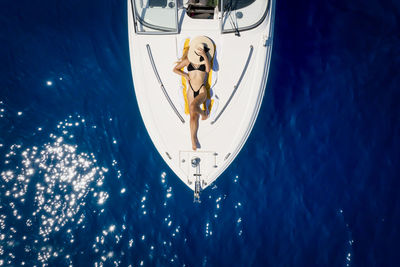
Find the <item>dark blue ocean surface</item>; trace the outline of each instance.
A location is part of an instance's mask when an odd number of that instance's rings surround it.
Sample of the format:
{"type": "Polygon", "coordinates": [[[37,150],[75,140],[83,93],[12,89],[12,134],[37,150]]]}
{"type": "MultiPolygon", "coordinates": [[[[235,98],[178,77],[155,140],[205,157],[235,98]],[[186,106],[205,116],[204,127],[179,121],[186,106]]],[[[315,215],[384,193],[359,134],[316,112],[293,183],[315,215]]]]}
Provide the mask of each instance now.
{"type": "Polygon", "coordinates": [[[353,1],[277,1],[274,46],[266,94],[254,129],[242,151],[225,173],[201,194],[202,204],[193,204],[191,192],[166,165],[152,144],[140,116],[134,93],[129,61],[126,1],[22,1],[1,0],[0,8],[0,266],[38,265],[119,266],[398,266],[400,262],[400,200],[399,196],[400,130],[400,5],[398,1],[359,0],[353,1]]]}

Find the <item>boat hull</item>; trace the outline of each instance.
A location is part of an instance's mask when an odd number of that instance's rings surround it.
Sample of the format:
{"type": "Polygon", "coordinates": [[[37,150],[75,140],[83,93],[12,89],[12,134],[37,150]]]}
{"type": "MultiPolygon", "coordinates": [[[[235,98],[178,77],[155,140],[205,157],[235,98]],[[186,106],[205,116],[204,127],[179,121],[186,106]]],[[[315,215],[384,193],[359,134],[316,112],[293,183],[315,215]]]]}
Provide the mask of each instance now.
{"type": "Polygon", "coordinates": [[[182,18],[182,25],[178,34],[166,35],[147,35],[135,34],[131,2],[128,0],[128,12],[129,44],[131,59],[131,66],[136,96],[142,118],[153,143],[164,160],[179,178],[191,189],[195,191],[196,179],[200,180],[202,190],[213,183],[233,161],[245,143],[255,123],[263,98],[268,77],[272,45],[275,1],[271,1],[270,9],[261,24],[255,28],[247,31],[241,32],[239,37],[233,33],[221,34],[218,20],[196,20],[179,13],[182,18]],[[216,45],[218,69],[215,71],[218,77],[212,90],[218,105],[212,117],[199,123],[198,137],[201,147],[194,152],[191,148],[189,121],[189,116],[179,108],[181,102],[179,88],[182,79],[171,71],[181,54],[179,50],[180,45],[185,39],[194,37],[199,35],[205,35],[212,39],[216,45]],[[199,159],[199,165],[193,164],[193,159],[199,159]]]}

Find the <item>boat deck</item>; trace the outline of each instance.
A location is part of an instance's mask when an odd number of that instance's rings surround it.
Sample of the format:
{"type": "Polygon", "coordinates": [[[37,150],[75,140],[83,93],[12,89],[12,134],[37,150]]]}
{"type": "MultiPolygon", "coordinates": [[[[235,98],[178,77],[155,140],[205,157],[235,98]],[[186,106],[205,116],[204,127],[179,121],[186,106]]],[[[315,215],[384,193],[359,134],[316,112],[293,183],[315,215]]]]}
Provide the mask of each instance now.
{"type": "Polygon", "coordinates": [[[223,172],[236,156],[244,144],[256,119],[264,92],[269,65],[269,61],[272,45],[269,20],[267,18],[263,25],[253,30],[241,32],[239,37],[234,34],[221,34],[219,20],[193,19],[183,13],[181,8],[182,25],[179,34],[169,35],[135,35],[133,29],[133,24],[129,26],[130,30],[129,37],[134,45],[130,46],[132,70],[136,94],[143,120],[151,138],[157,149],[167,163],[185,184],[194,190],[196,168],[191,166],[191,160],[196,157],[200,158],[200,169],[202,184],[202,188],[207,187],[223,172]],[[180,106],[182,95],[178,93],[182,78],[171,71],[182,54],[179,50],[180,44],[186,38],[192,38],[199,35],[204,35],[213,40],[217,47],[218,76],[213,91],[218,100],[218,108],[213,117],[199,122],[198,138],[201,146],[196,152],[191,149],[189,122],[189,116],[183,113],[180,106]],[[172,107],[175,106],[184,121],[183,123],[172,107]]]}

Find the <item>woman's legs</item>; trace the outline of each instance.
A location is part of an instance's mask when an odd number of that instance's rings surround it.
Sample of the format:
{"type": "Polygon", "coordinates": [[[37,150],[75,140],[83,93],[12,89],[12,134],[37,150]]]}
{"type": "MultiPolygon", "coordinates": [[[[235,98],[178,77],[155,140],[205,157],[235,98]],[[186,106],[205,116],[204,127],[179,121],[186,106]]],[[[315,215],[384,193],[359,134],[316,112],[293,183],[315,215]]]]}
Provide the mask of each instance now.
{"type": "Polygon", "coordinates": [[[190,114],[190,129],[191,135],[192,149],[195,150],[197,149],[198,139],[197,140],[197,135],[199,120],[198,122],[199,116],[197,113],[192,113],[194,114],[190,114]]]}
{"type": "Polygon", "coordinates": [[[204,121],[207,117],[207,113],[200,108],[200,104],[204,103],[206,99],[207,95],[207,94],[204,89],[203,92],[199,94],[196,98],[190,97],[192,99],[188,99],[190,104],[189,103],[190,123],[191,138],[192,144],[192,149],[195,150],[197,149],[198,140],[197,138],[197,134],[199,123],[199,115],[201,115],[204,121]]]}

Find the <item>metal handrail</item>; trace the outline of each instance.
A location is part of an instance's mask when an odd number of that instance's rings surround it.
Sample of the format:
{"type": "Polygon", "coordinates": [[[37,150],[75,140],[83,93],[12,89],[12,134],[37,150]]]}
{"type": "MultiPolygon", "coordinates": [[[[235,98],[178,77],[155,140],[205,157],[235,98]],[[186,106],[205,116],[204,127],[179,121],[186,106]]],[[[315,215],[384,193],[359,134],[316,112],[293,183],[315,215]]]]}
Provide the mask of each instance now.
{"type": "Polygon", "coordinates": [[[149,44],[146,45],[146,46],[148,53],[149,58],[151,62],[152,67],[155,75],[160,85],[161,89],[165,96],[167,100],[171,107],[182,123],[185,123],[185,121],[173,103],[168,94],[162,82],[157,70],[152,54],[151,49],[149,44]]]}
{"type": "Polygon", "coordinates": [[[249,54],[242,72],[240,76],[235,86],[234,84],[234,89],[228,100],[220,112],[211,123],[212,124],[214,124],[220,117],[227,107],[231,101],[237,90],[244,76],[249,64],[254,49],[252,45],[250,45],[250,49],[249,54]]]}

